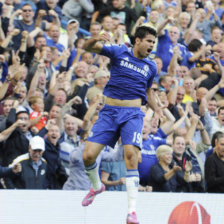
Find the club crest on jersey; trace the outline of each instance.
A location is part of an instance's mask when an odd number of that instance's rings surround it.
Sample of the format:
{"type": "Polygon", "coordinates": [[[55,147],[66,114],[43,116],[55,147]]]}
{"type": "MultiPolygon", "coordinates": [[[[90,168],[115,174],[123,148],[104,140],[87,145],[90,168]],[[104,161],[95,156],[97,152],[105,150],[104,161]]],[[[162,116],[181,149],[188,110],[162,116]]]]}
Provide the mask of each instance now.
{"type": "Polygon", "coordinates": [[[144,65],[144,67],[143,67],[146,72],[150,71],[149,70],[149,66],[148,65],[144,65]]]}
{"type": "Polygon", "coordinates": [[[136,71],[141,74],[145,76],[146,78],[148,74],[147,72],[149,72],[145,70],[148,69],[149,71],[149,67],[146,65],[143,67],[145,68],[143,69],[142,69],[131,63],[125,60],[121,60],[120,65],[120,66],[128,68],[134,71],[136,71]],[[146,66],[148,67],[146,69],[146,67],[145,66],[146,66]]]}

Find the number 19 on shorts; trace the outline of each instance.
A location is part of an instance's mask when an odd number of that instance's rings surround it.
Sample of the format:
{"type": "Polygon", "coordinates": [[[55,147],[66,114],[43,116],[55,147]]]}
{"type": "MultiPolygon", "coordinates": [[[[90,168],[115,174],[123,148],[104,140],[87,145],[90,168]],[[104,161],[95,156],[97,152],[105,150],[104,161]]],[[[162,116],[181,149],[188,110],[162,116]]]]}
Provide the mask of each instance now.
{"type": "Polygon", "coordinates": [[[142,137],[141,133],[134,132],[133,138],[132,142],[134,143],[141,144],[142,140],[142,137]]]}

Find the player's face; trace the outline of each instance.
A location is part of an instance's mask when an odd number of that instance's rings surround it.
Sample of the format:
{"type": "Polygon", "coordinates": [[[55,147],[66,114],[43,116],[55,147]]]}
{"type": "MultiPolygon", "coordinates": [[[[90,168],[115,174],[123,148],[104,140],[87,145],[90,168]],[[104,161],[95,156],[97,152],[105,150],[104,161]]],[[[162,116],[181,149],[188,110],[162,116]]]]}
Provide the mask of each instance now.
{"type": "Polygon", "coordinates": [[[148,57],[148,56],[152,50],[154,46],[155,40],[155,36],[154,36],[150,34],[149,34],[145,36],[146,37],[142,39],[138,39],[137,37],[136,41],[138,49],[138,58],[140,58],[140,59],[148,57]]]}

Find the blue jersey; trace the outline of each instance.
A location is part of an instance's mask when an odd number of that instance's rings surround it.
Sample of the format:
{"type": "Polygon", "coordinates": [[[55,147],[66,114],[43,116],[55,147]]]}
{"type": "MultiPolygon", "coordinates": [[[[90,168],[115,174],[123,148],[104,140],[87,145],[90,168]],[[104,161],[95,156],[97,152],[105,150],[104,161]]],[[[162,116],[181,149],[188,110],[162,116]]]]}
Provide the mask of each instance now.
{"type": "Polygon", "coordinates": [[[63,45],[59,43],[55,43],[53,39],[45,35],[46,42],[47,46],[54,47],[58,49],[60,55],[63,51],[65,50],[63,49],[65,49],[63,45]]]}
{"type": "Polygon", "coordinates": [[[156,156],[156,152],[157,148],[161,145],[166,144],[166,139],[162,137],[158,137],[161,135],[159,133],[157,136],[153,134],[150,134],[147,140],[143,140],[142,145],[143,145],[141,151],[142,158],[142,162],[138,164],[138,168],[140,179],[140,184],[144,186],[148,185],[150,180],[150,173],[151,167],[157,163],[158,161],[156,156]]]}
{"type": "Polygon", "coordinates": [[[111,59],[111,75],[110,79],[105,88],[103,94],[109,97],[122,100],[131,100],[141,98],[144,105],[147,102],[146,91],[147,88],[151,87],[153,80],[157,73],[157,70],[155,62],[149,59],[140,59],[136,58],[133,54],[132,48],[129,48],[125,45],[115,45],[111,44],[109,45],[103,45],[102,49],[101,54],[106,56],[111,59]]]}
{"type": "Polygon", "coordinates": [[[186,65],[187,67],[188,60],[191,55],[187,55],[188,51],[186,47],[184,45],[177,43],[177,45],[173,45],[171,41],[167,30],[165,30],[165,34],[159,37],[158,39],[158,43],[157,47],[156,56],[160,57],[162,59],[163,63],[162,71],[167,72],[168,68],[169,65],[173,55],[173,48],[176,46],[178,46],[180,50],[180,53],[182,58],[181,65],[186,65]]]}

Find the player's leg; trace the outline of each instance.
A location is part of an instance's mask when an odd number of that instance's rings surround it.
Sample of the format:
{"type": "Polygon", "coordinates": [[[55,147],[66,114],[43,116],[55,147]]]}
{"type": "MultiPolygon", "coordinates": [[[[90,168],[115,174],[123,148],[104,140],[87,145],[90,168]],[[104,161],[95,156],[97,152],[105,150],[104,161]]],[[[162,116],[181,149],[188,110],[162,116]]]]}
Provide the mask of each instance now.
{"type": "Polygon", "coordinates": [[[101,182],[99,175],[99,171],[98,170],[99,168],[96,162],[96,159],[99,154],[103,148],[105,146],[103,145],[98,143],[92,142],[88,142],[87,140],[86,145],[83,154],[83,160],[85,167],[86,174],[87,174],[92,184],[92,187],[89,192],[85,197],[82,202],[83,207],[84,206],[87,206],[92,203],[96,195],[104,191],[105,191],[105,187],[101,182]]]}
{"type": "Polygon", "coordinates": [[[136,213],[136,206],[138,191],[139,182],[138,163],[138,154],[142,144],[142,130],[144,113],[138,108],[134,109],[135,108],[131,108],[126,111],[126,120],[123,124],[121,128],[121,137],[122,143],[124,147],[124,154],[125,162],[127,170],[126,182],[126,186],[128,197],[128,211],[127,224],[138,224],[136,213]]]}
{"type": "Polygon", "coordinates": [[[87,141],[86,144],[83,154],[83,160],[85,167],[86,174],[87,174],[92,184],[93,188],[94,191],[98,191],[101,187],[101,183],[98,170],[98,166],[96,162],[96,159],[101,151],[103,149],[104,145],[98,143],[92,142],[87,141]]]}
{"type": "Polygon", "coordinates": [[[138,154],[139,148],[133,145],[124,145],[124,154],[125,164],[127,169],[126,182],[126,186],[128,197],[128,213],[127,222],[128,224],[135,223],[140,223],[137,221],[136,212],[136,205],[138,192],[139,180],[139,175],[137,167],[138,167],[138,154]]]}
{"type": "Polygon", "coordinates": [[[98,194],[105,190],[105,186],[101,183],[99,176],[98,169],[98,167],[96,163],[96,159],[100,152],[106,144],[112,147],[113,147],[118,139],[119,135],[117,131],[117,126],[114,120],[113,116],[114,112],[113,108],[108,108],[105,106],[101,111],[98,119],[91,130],[91,132],[86,143],[86,146],[84,150],[83,159],[85,167],[86,172],[91,182],[93,187],[91,188],[89,193],[84,199],[82,204],[83,206],[87,206],[92,203],[93,200],[96,194],[98,194]]]}

